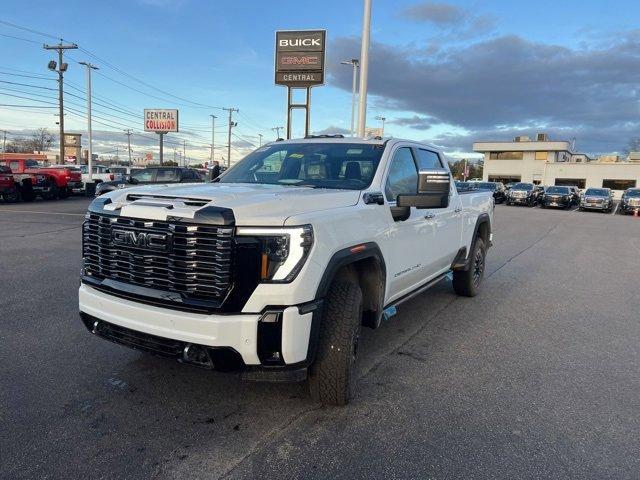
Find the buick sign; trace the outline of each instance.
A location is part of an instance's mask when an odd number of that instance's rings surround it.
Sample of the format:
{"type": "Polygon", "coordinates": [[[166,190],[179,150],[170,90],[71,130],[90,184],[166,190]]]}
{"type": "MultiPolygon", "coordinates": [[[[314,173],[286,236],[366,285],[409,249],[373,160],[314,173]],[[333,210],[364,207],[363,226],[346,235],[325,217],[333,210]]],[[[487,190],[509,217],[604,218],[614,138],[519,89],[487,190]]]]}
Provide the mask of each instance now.
{"type": "Polygon", "coordinates": [[[315,85],[320,85],[324,83],[326,30],[314,30],[312,31],[276,31],[275,65],[275,84],[293,87],[309,87],[315,85]]]}

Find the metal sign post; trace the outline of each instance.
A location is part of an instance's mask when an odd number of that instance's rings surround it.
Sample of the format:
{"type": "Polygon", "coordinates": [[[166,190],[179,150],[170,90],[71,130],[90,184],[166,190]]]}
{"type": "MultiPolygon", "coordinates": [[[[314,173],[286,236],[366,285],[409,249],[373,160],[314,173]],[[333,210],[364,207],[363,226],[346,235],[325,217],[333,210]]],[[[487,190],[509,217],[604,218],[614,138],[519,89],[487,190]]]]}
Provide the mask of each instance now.
{"type": "Polygon", "coordinates": [[[159,136],[159,165],[163,167],[163,137],[165,133],[166,132],[157,132],[159,136]]]}
{"type": "Polygon", "coordinates": [[[305,136],[309,135],[310,127],[310,109],[311,87],[324,84],[326,37],[326,30],[308,30],[306,31],[276,31],[275,63],[275,84],[287,86],[287,115],[286,138],[291,139],[291,114],[293,109],[305,109],[305,136]],[[293,90],[297,89],[305,89],[306,93],[305,103],[293,104],[293,90]]]}

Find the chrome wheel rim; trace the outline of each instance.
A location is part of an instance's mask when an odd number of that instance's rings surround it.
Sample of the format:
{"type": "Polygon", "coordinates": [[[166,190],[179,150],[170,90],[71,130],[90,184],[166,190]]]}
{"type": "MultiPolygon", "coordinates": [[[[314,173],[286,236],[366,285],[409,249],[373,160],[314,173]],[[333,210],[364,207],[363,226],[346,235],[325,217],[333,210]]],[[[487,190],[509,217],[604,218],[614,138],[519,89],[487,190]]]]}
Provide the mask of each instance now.
{"type": "Polygon", "coordinates": [[[474,258],[473,271],[473,282],[474,286],[478,286],[482,278],[484,270],[484,254],[482,249],[478,249],[474,258]]]}

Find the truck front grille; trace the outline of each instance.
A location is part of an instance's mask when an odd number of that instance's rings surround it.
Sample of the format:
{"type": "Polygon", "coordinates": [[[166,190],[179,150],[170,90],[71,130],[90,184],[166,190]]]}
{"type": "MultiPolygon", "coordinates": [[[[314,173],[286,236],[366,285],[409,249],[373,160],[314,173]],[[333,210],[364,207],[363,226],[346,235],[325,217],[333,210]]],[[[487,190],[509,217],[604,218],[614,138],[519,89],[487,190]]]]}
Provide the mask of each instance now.
{"type": "Polygon", "coordinates": [[[93,213],[88,213],[83,226],[83,279],[88,279],[92,285],[109,289],[123,290],[122,285],[132,287],[119,292],[129,297],[148,296],[165,305],[174,303],[176,308],[196,304],[209,309],[219,307],[228,295],[232,285],[232,268],[234,244],[234,231],[232,227],[192,224],[178,222],[139,219],[93,213]]]}

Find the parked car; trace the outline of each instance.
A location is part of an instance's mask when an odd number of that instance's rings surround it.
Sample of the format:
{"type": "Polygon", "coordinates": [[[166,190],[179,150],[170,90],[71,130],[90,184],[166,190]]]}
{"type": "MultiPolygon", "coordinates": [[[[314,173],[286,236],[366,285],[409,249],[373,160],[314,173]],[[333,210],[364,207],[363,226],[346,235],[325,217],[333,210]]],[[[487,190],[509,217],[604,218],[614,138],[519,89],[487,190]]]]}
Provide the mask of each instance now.
{"type": "Polygon", "coordinates": [[[494,200],[496,204],[503,203],[505,202],[507,197],[506,192],[504,185],[500,182],[491,182],[473,181],[472,183],[476,189],[481,190],[490,190],[493,194],[494,200]]]}
{"type": "Polygon", "coordinates": [[[353,394],[362,324],[374,328],[395,314],[397,306],[434,285],[451,273],[453,289],[460,296],[475,296],[480,290],[485,270],[487,249],[492,243],[493,200],[490,192],[475,190],[460,195],[454,187],[444,154],[432,145],[398,139],[312,138],[274,142],[254,151],[214,182],[188,185],[163,185],[117,190],[93,200],[83,225],[83,263],[78,307],[85,327],[98,337],[202,367],[242,371],[245,379],[278,381],[307,381],[312,398],[325,404],[344,405],[353,394]]]}
{"type": "Polygon", "coordinates": [[[576,186],[568,186],[572,193],[574,204],[578,205],[580,201],[581,195],[581,190],[576,186]]]}
{"type": "Polygon", "coordinates": [[[546,189],[544,196],[542,198],[541,207],[544,208],[552,207],[569,208],[575,203],[573,193],[569,186],[551,186],[546,189]]]}
{"type": "Polygon", "coordinates": [[[536,204],[536,200],[535,185],[532,183],[518,182],[520,183],[513,184],[507,195],[506,202],[507,205],[524,205],[532,207],[536,204]]]}
{"type": "Polygon", "coordinates": [[[535,185],[534,190],[534,200],[536,205],[537,205],[541,204],[545,191],[546,187],[542,185],[535,185]]]}
{"type": "Polygon", "coordinates": [[[114,180],[121,179],[137,171],[144,169],[145,167],[134,166],[128,167],[130,166],[114,166],[110,166],[109,169],[112,174],[119,176],[113,179],[114,180]]]}
{"type": "Polygon", "coordinates": [[[140,170],[134,172],[130,175],[121,179],[98,184],[96,188],[96,196],[119,189],[132,187],[137,185],[156,184],[185,183],[204,182],[197,170],[183,167],[151,167],[140,170]]]}
{"type": "Polygon", "coordinates": [[[623,193],[619,207],[619,211],[623,214],[631,214],[640,213],[640,188],[629,188],[623,192],[623,193]]]}
{"type": "Polygon", "coordinates": [[[82,187],[82,181],[80,172],[71,167],[63,166],[44,166],[35,160],[27,159],[5,159],[5,165],[9,167],[14,174],[39,174],[47,176],[47,191],[42,195],[54,198],[66,198],[72,193],[73,189],[82,187]]]}
{"type": "Polygon", "coordinates": [[[14,202],[19,200],[20,196],[20,189],[19,185],[14,178],[12,171],[6,166],[0,165],[0,196],[4,202],[14,202]]]}
{"type": "Polygon", "coordinates": [[[580,211],[587,210],[598,210],[607,212],[611,212],[614,204],[612,191],[608,188],[588,188],[581,197],[579,207],[580,211]]]}

